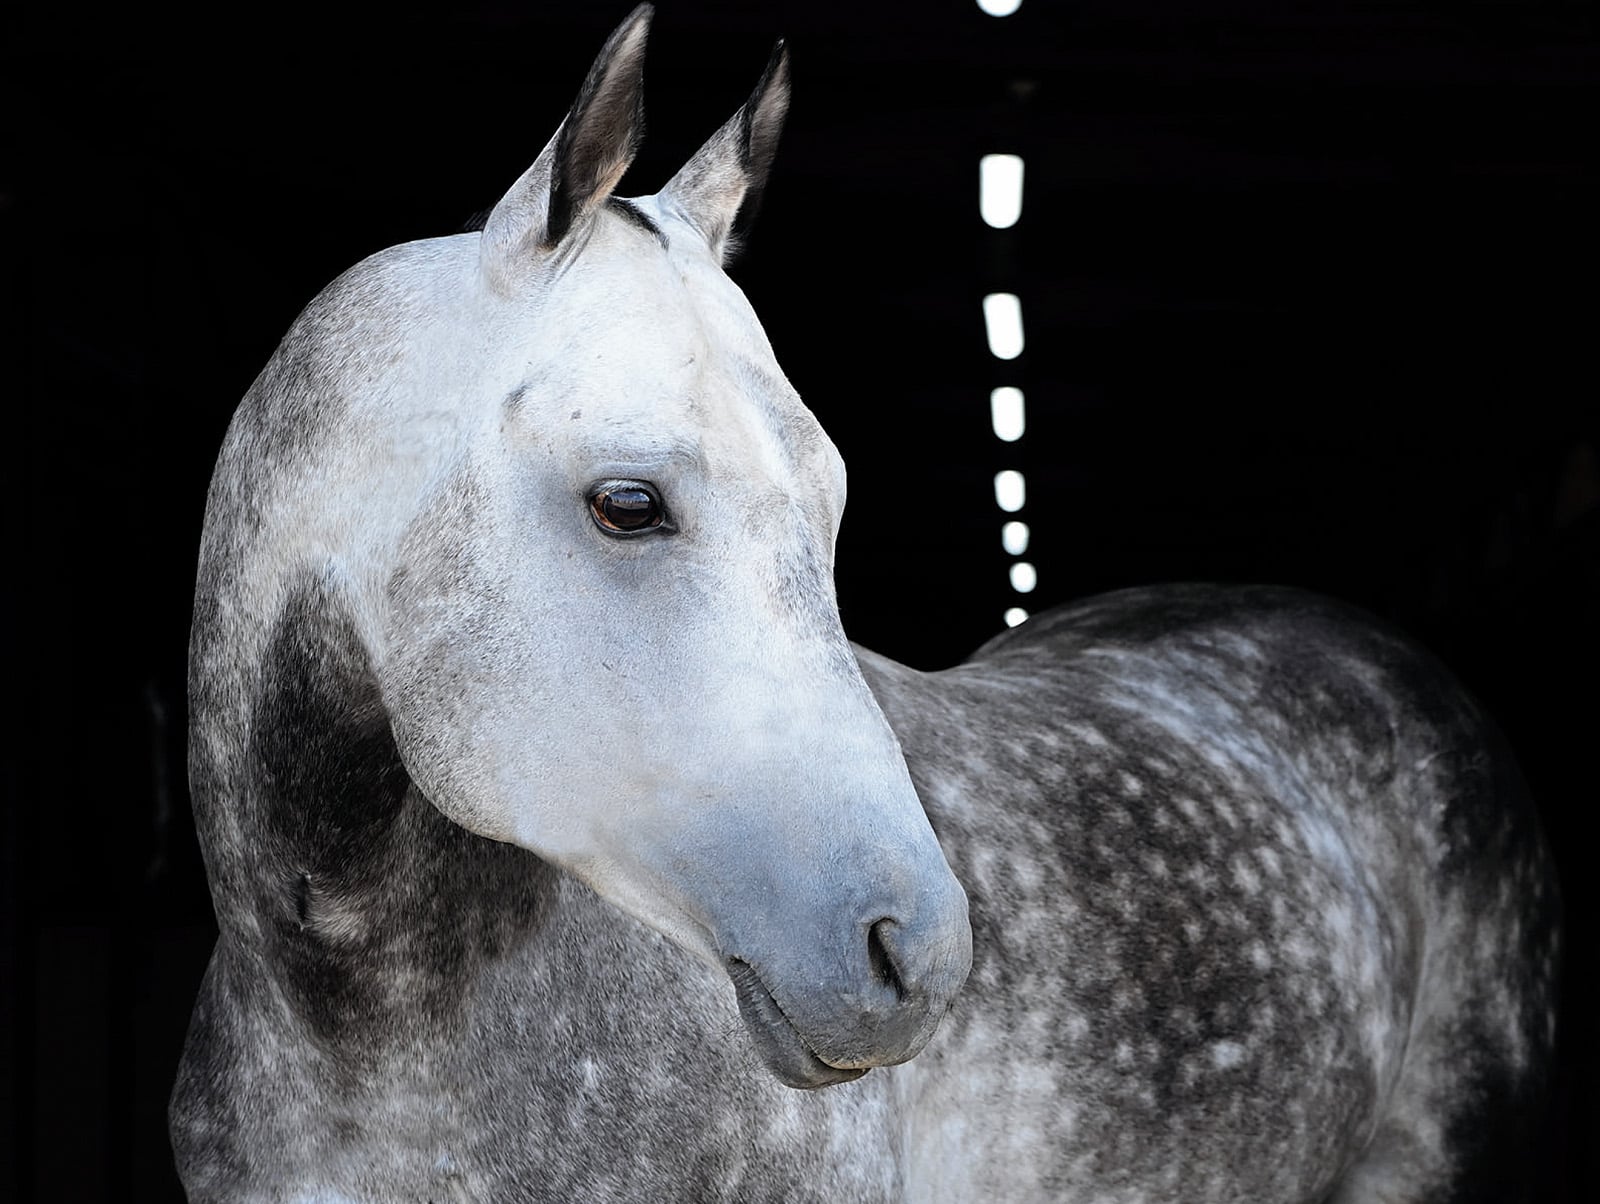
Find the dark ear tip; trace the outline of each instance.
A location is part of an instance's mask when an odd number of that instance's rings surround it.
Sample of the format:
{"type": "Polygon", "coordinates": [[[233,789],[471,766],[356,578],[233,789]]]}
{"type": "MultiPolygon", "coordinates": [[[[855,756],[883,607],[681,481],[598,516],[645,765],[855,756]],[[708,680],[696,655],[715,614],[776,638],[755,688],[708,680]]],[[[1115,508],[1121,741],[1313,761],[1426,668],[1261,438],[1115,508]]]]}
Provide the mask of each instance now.
{"type": "Polygon", "coordinates": [[[790,56],[786,39],[779,36],[775,44],[752,95],[752,100],[758,99],[765,95],[776,81],[782,80],[787,83],[790,56]]]}

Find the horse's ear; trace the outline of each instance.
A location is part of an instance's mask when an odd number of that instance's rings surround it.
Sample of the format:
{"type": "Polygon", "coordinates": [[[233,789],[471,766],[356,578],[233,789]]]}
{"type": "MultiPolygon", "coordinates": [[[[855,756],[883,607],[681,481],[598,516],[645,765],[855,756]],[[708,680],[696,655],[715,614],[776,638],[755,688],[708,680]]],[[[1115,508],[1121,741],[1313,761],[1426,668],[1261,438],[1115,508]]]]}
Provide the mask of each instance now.
{"type": "Polygon", "coordinates": [[[562,125],[534,162],[497,204],[484,225],[481,254],[486,268],[498,279],[509,275],[531,248],[554,249],[578,221],[606,201],[637,153],[643,130],[642,91],[644,50],[653,8],[647,3],[639,5],[610,36],[590,69],[562,125]]]}
{"type": "Polygon", "coordinates": [[[772,163],[790,99],[788,52],[783,40],[779,40],[749,100],[674,176],[662,191],[662,199],[671,203],[701,231],[715,254],[724,258],[729,251],[736,216],[746,228],[755,216],[772,163]]]}

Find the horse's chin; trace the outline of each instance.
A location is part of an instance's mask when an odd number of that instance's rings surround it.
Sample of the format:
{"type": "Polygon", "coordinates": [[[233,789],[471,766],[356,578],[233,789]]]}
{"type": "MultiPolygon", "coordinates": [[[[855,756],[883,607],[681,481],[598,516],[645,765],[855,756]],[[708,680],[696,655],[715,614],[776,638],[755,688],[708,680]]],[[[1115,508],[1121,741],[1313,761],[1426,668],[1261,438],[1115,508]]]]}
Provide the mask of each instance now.
{"type": "Polygon", "coordinates": [[[727,968],[735,989],[741,1016],[765,1065],[783,1085],[799,1089],[813,1089],[855,1080],[868,1073],[865,1068],[840,1068],[823,1061],[813,1050],[783,1011],[754,968],[742,960],[731,959],[727,968]]]}

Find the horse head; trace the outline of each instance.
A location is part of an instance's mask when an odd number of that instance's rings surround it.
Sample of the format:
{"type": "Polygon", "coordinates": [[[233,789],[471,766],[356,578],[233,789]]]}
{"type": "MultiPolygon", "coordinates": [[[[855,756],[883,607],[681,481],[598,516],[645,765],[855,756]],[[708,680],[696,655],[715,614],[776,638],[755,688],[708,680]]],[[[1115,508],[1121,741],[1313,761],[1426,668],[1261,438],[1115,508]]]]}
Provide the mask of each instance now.
{"type": "MultiPolygon", "coordinates": [[[[742,1016],[767,1067],[793,1087],[836,1083],[916,1055],[948,1009],[971,964],[966,900],[930,828],[895,738],[865,682],[839,620],[830,572],[846,487],[842,460],[782,373],[748,301],[722,270],[736,216],[753,206],[770,164],[788,99],[787,56],[780,44],[748,103],[655,195],[622,200],[612,193],[636,151],[648,6],[641,6],[610,37],[556,134],[493,210],[481,232],[395,247],[360,264],[310,305],[256,387],[288,412],[298,383],[319,382],[315,447],[304,433],[262,432],[253,458],[295,466],[248,504],[278,576],[313,570],[340,601],[408,779],[442,814],[476,834],[525,847],[731,976],[742,1016]]],[[[222,469],[212,495],[241,494],[222,469]]]]}

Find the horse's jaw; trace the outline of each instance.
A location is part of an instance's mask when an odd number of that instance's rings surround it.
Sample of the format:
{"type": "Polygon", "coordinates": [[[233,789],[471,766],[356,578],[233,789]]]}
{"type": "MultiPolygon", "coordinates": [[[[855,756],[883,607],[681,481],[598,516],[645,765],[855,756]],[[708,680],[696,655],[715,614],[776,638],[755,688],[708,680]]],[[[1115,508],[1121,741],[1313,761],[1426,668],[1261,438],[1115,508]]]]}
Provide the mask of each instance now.
{"type": "MultiPolygon", "coordinates": [[[[885,827],[817,861],[837,867],[831,874],[777,856],[787,846],[783,830],[745,828],[737,840],[716,840],[690,826],[650,845],[678,851],[670,858],[640,860],[636,849],[609,856],[556,857],[554,861],[613,906],[728,977],[743,1027],[761,1064],[785,1086],[806,1089],[853,1081],[871,1069],[904,1063],[923,1051],[957,998],[971,969],[972,939],[966,895],[929,830],[925,844],[885,827]],[[732,860],[683,857],[683,850],[722,849],[732,844],[741,854],[732,860]]],[[[733,800],[723,800],[729,812],[745,811],[733,800]]]]}

